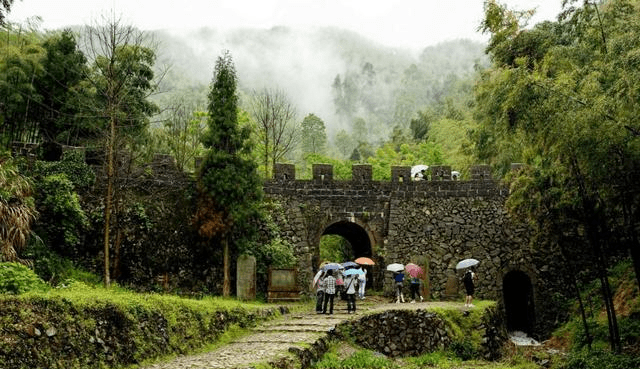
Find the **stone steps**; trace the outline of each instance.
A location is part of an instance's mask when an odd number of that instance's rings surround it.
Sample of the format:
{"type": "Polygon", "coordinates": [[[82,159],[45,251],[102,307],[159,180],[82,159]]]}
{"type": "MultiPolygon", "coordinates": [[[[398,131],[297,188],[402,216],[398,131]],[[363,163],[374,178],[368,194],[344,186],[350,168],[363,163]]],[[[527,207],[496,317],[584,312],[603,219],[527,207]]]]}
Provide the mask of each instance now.
{"type": "Polygon", "coordinates": [[[262,323],[253,329],[251,333],[210,352],[197,355],[179,357],[169,362],[154,364],[143,369],[197,369],[211,368],[222,369],[251,368],[256,364],[267,364],[277,368],[306,368],[310,366],[311,362],[317,359],[325,353],[333,331],[338,324],[361,317],[364,311],[369,311],[426,307],[426,304],[382,304],[378,302],[371,301],[371,303],[359,305],[359,314],[346,314],[346,309],[339,305],[335,314],[331,315],[316,314],[312,311],[308,313],[295,313],[286,315],[279,319],[262,323]]]}

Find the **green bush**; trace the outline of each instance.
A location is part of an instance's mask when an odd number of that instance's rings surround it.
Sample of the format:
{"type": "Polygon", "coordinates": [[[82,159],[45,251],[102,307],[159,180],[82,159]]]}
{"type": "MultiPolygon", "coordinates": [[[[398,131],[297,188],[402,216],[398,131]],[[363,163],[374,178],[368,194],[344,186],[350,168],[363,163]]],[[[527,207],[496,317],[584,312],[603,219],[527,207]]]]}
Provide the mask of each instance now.
{"type": "Polygon", "coordinates": [[[46,291],[48,287],[45,282],[40,279],[35,273],[35,272],[26,266],[18,263],[8,262],[10,263],[0,263],[0,293],[9,294],[21,294],[32,291],[46,291]]]}
{"type": "Polygon", "coordinates": [[[624,355],[619,355],[603,350],[590,350],[592,351],[586,350],[576,351],[570,353],[565,361],[558,366],[558,369],[621,369],[640,368],[640,357],[635,357],[624,355]]]}
{"type": "Polygon", "coordinates": [[[475,348],[473,343],[471,339],[466,337],[460,340],[455,340],[450,344],[449,350],[462,360],[470,360],[476,358],[480,356],[478,352],[475,348]]]}
{"type": "Polygon", "coordinates": [[[77,253],[77,248],[84,232],[89,224],[88,219],[81,207],[78,196],[75,192],[73,183],[68,178],[66,174],[52,174],[41,179],[37,184],[37,208],[41,215],[36,225],[36,232],[45,242],[51,248],[64,255],[73,255],[77,253]]]}

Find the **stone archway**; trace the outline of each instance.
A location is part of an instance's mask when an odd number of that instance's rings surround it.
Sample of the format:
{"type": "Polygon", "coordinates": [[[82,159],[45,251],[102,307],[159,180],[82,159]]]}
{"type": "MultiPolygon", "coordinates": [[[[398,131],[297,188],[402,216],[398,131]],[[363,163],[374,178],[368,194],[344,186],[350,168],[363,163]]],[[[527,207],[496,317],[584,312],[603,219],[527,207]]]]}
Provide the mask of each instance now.
{"type": "Polygon", "coordinates": [[[508,331],[520,331],[532,336],[535,320],[535,315],[533,289],[531,280],[527,274],[517,269],[506,274],[503,279],[503,295],[508,331]]]}
{"type": "Polygon", "coordinates": [[[354,258],[357,258],[362,256],[371,257],[372,255],[372,248],[371,239],[367,231],[363,227],[356,223],[347,221],[338,221],[327,226],[322,233],[322,235],[339,235],[348,241],[351,245],[354,258]]]}

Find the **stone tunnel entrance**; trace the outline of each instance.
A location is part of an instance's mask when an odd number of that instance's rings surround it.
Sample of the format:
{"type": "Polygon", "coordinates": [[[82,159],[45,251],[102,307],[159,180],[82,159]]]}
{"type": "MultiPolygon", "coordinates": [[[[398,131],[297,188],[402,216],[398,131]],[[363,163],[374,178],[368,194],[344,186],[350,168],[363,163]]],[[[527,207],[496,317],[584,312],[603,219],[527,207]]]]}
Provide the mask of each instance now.
{"type": "Polygon", "coordinates": [[[507,328],[509,332],[518,331],[523,332],[530,336],[533,332],[533,327],[535,321],[533,291],[531,281],[528,275],[521,271],[511,271],[504,276],[503,281],[503,295],[507,321],[507,328]]]}
{"type": "MultiPolygon", "coordinates": [[[[331,224],[326,227],[318,239],[317,247],[314,253],[314,272],[322,261],[337,262],[343,262],[353,260],[359,257],[373,257],[372,237],[359,223],[343,220],[331,224]],[[346,241],[345,246],[341,253],[342,260],[321,260],[321,239],[330,235],[339,236],[346,241]]],[[[372,267],[367,267],[368,272],[367,277],[367,288],[374,288],[374,284],[373,271],[372,267]]]]}
{"type": "Polygon", "coordinates": [[[372,255],[372,250],[371,241],[366,230],[356,223],[345,221],[339,221],[328,226],[321,235],[337,235],[343,237],[351,246],[351,255],[347,255],[354,259],[362,256],[371,257],[372,255]]]}

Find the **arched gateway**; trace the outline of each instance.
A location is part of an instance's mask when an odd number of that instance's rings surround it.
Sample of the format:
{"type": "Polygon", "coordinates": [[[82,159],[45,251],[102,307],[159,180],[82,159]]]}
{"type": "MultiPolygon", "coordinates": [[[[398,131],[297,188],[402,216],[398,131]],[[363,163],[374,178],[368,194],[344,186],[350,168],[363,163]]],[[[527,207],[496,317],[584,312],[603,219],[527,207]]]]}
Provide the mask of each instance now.
{"type": "MultiPolygon", "coordinates": [[[[504,271],[517,269],[527,264],[534,275],[541,270],[554,270],[547,265],[534,265],[542,260],[529,245],[529,231],[527,226],[512,220],[503,206],[509,191],[492,178],[490,168],[485,165],[471,167],[471,181],[451,180],[451,168],[444,166],[432,167],[427,180],[411,181],[410,167],[392,167],[390,181],[373,181],[371,165],[353,165],[351,180],[335,181],[332,165],[314,164],[312,180],[296,180],[294,165],[279,164],[275,167],[273,179],[265,183],[264,188],[266,196],[282,204],[283,214],[279,220],[282,236],[294,244],[298,263],[299,288],[307,290],[318,266],[318,245],[322,234],[339,234],[351,243],[355,256],[368,256],[378,262],[373,271],[376,283],[373,287],[391,292],[392,284],[383,267],[389,263],[418,263],[426,267],[430,298],[441,299],[451,296],[462,296],[462,290],[453,277],[460,274],[454,269],[457,262],[467,257],[481,260],[476,271],[478,275],[477,297],[503,302],[503,291],[510,289],[511,277],[502,279],[504,271]]],[[[545,293],[553,293],[549,288],[542,293],[532,293],[537,312],[544,310],[545,293]]],[[[533,333],[541,321],[537,320],[531,324],[533,333]]],[[[530,284],[531,291],[535,291],[538,286],[530,284]]],[[[516,296],[512,291],[508,296],[516,296]]]]}

